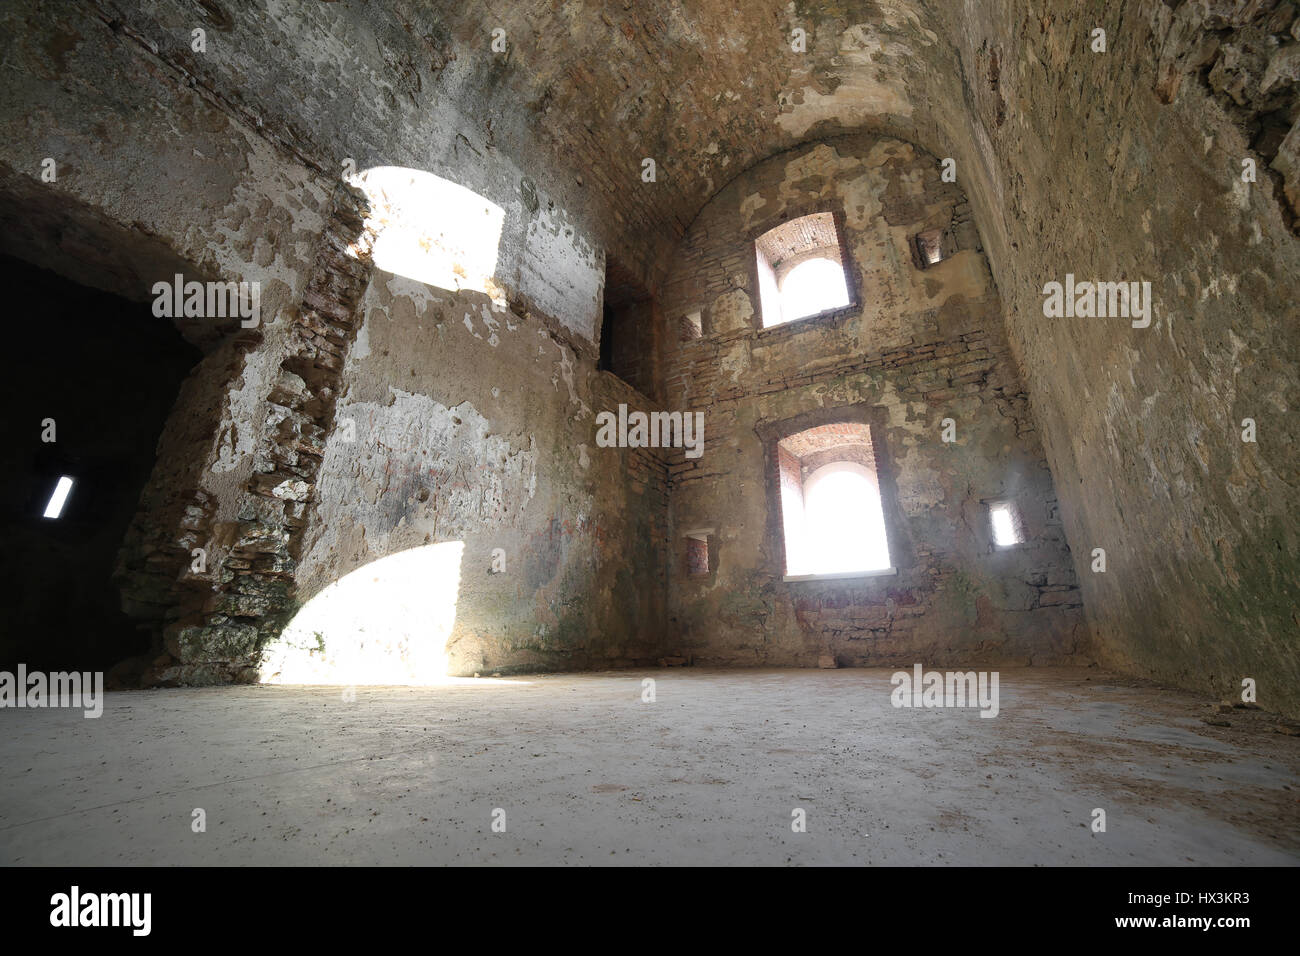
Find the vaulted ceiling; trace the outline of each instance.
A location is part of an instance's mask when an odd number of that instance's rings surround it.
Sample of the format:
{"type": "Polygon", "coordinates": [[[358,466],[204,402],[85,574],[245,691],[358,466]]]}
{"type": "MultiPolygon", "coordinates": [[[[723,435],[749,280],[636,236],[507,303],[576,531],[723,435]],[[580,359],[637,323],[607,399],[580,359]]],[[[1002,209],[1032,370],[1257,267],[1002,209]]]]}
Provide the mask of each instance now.
{"type": "Polygon", "coordinates": [[[770,155],[810,139],[858,128],[875,129],[933,146],[946,139],[929,104],[959,95],[956,52],[937,30],[936,18],[919,0],[862,0],[813,4],[763,0],[730,3],[705,0],[625,0],[621,3],[573,2],[497,3],[487,14],[473,5],[431,4],[420,10],[431,20],[445,66],[439,81],[444,90],[490,124],[494,142],[524,160],[543,151],[551,168],[569,173],[549,184],[567,208],[585,222],[623,260],[638,264],[651,277],[701,206],[736,174],[770,155]],[[506,53],[491,54],[491,30],[505,30],[506,53]],[[643,182],[644,159],[655,160],[655,182],[643,182]]]}

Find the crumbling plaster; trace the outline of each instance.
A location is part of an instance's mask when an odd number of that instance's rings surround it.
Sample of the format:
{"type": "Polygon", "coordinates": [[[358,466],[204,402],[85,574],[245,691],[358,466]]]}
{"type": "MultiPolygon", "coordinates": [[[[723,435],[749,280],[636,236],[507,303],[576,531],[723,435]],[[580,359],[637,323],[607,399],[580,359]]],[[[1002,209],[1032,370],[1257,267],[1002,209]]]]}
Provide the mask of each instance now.
{"type": "MultiPolygon", "coordinates": [[[[509,7],[485,19],[474,5],[283,5],[237,0],[195,6],[170,0],[123,5],[94,0],[53,7],[20,0],[3,11],[5,68],[29,79],[0,89],[0,170],[10,251],[103,287],[126,292],[183,264],[201,275],[264,280],[266,314],[289,316],[309,285],[315,246],[336,201],[341,161],[408,166],[446,176],[501,205],[506,214],[499,260],[516,309],[576,349],[560,361],[565,390],[595,410],[603,382],[587,356],[604,249],[659,292],[696,214],[738,173],[797,145],[856,129],[898,137],[956,164],[1000,299],[1007,337],[1059,495],[1089,624],[1104,664],[1219,694],[1254,676],[1267,707],[1298,708],[1295,433],[1297,248],[1293,228],[1300,135],[1276,124],[1294,110],[1295,5],[1286,0],[1114,0],[1086,7],[1058,0],[747,3],[744,18],[722,3],[509,7]],[[1156,316],[1147,330],[1108,320],[1045,320],[1039,289],[1065,273],[1152,281],[1156,316]],[[1110,571],[1093,575],[1082,563],[1093,547],[1106,547],[1110,571]],[[58,158],[59,183],[39,182],[40,160],[58,158]],[[1258,422],[1259,443],[1240,442],[1244,417],[1258,422]],[[208,29],[208,53],[190,50],[194,27],[208,29]],[[1258,182],[1241,182],[1243,158],[1259,163],[1258,182]],[[657,159],[657,181],[641,181],[642,158],[657,159]],[[1089,49],[1095,28],[1107,30],[1107,52],[1089,49]],[[806,53],[791,48],[793,29],[807,31],[806,53]],[[488,46],[497,27],[508,40],[503,54],[488,46]],[[534,259],[540,229],[555,243],[534,259]]],[[[209,355],[187,387],[160,445],[165,460],[141,503],[154,529],[175,537],[185,508],[228,515],[245,506],[248,450],[265,444],[255,393],[276,387],[280,333],[272,325],[253,335],[204,336],[209,355]]],[[[723,357],[733,384],[772,361],[758,345],[723,357]]],[[[846,344],[833,328],[808,336],[813,367],[846,344]]],[[[576,435],[581,474],[608,467],[586,435],[576,435]]],[[[491,405],[477,394],[430,396],[443,407],[491,405]]],[[[741,296],[730,296],[735,331],[749,318],[741,296]]],[[[845,210],[857,229],[873,212],[845,210]]],[[[891,423],[910,414],[891,401],[891,423]]],[[[950,335],[940,308],[934,331],[950,335]]]]}

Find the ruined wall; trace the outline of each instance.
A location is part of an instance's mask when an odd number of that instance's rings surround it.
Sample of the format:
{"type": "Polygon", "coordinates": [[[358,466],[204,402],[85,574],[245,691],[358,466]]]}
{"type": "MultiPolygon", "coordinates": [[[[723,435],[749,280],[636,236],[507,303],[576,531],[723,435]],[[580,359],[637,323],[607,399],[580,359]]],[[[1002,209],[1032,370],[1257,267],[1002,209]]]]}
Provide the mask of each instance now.
{"type": "Polygon", "coordinates": [[[1300,32],[1294,4],[1143,0],[1077,5],[1049,2],[935,6],[936,17],[958,45],[965,88],[950,110],[960,181],[970,193],[1007,309],[1009,335],[1029,388],[1081,579],[1084,603],[1103,664],[1210,693],[1237,697],[1244,677],[1256,679],[1262,706],[1295,713],[1300,706],[1300,524],[1297,520],[1297,401],[1300,391],[1300,241],[1292,231],[1300,112],[1300,32]],[[1070,273],[1086,279],[1150,281],[1155,304],[1151,326],[1136,329],[1124,318],[1044,318],[1042,287],[1070,273]],[[1091,573],[1089,555],[1094,547],[1106,550],[1107,573],[1091,573]],[[1242,441],[1246,418],[1256,422],[1257,442],[1242,441]],[[1254,161],[1257,181],[1243,182],[1243,160],[1254,161]],[[1097,28],[1106,30],[1106,52],[1094,51],[1097,28]]]}
{"type": "MultiPolygon", "coordinates": [[[[1220,694],[1255,676],[1265,706],[1300,709],[1300,656],[1296,652],[1295,390],[1296,342],[1297,24],[1291,0],[986,0],[853,0],[832,4],[752,0],[739,18],[727,4],[646,0],[630,6],[517,4],[485,13],[478,4],[267,4],[256,0],[39,3],[17,0],[0,11],[0,41],[12,81],[0,89],[0,249],[128,297],[174,271],[262,281],[264,313],[287,321],[247,334],[183,328],[208,350],[168,426],[131,553],[134,609],[157,619],[174,606],[189,547],[215,527],[274,518],[274,538],[286,532],[283,501],[257,503],[256,465],[276,458],[262,413],[298,340],[292,339],[338,199],[343,162],[424,170],[464,185],[503,210],[497,265],[506,301],[572,346],[578,384],[598,318],[602,250],[608,247],[645,288],[657,292],[680,238],[708,198],[756,160],[851,129],[891,134],[954,160],[1005,308],[1007,331],[1059,491],[1090,622],[1105,664],[1220,694]],[[1043,318],[1041,287],[1065,275],[1152,281],[1156,311],[1151,327],[1135,330],[1122,321],[1043,318]],[[42,159],[58,160],[58,183],[40,181],[42,159]],[[1090,571],[1095,547],[1107,549],[1107,573],[1090,571]],[[1242,419],[1257,422],[1258,442],[1240,441],[1242,419]],[[1256,160],[1257,182],[1242,182],[1242,159],[1256,160]],[[1108,31],[1105,53],[1090,49],[1097,27],[1108,31]],[[642,180],[642,159],[656,159],[658,178],[642,180]],[[191,47],[196,27],[207,30],[206,52],[191,47]]],[[[769,363],[770,340],[757,335],[721,261],[704,284],[714,329],[700,349],[743,338],[698,375],[695,395],[715,387],[708,376],[775,392],[815,384],[769,363]]],[[[830,340],[814,357],[870,346],[833,322],[800,335],[830,340]]],[[[903,298],[871,320],[878,332],[906,332],[904,317],[928,312],[903,298]]],[[[666,340],[655,380],[668,373],[676,343],[666,340]]],[[[667,339],[684,316],[664,314],[667,339]]],[[[920,346],[950,337],[912,332],[920,346]]]]}
{"type": "MultiPolygon", "coordinates": [[[[43,6],[10,3],[4,10],[5,58],[26,82],[5,85],[0,113],[5,133],[0,165],[0,197],[7,247],[16,255],[139,302],[150,303],[152,284],[180,272],[186,279],[258,282],[263,320],[256,328],[240,329],[238,320],[178,319],[178,330],[207,353],[185,382],[158,444],[158,460],[119,558],[118,579],[126,611],[151,626],[160,652],[163,631],[202,609],[229,545],[211,540],[211,529],[245,521],[253,449],[263,437],[268,383],[284,354],[290,325],[280,317],[291,313],[303,293],[336,185],[287,157],[279,146],[205,89],[188,84],[183,70],[157,57],[157,44],[92,5],[43,6]],[[190,574],[191,550],[197,546],[210,551],[204,574],[190,574]],[[56,179],[41,179],[45,158],[53,160],[56,179]]],[[[231,656],[206,653],[186,663],[195,676],[231,676],[231,656]]]]}
{"type": "MultiPolygon", "coordinates": [[[[634,391],[562,342],[540,321],[493,309],[486,295],[442,290],[377,269],[361,305],[365,323],[347,358],[336,416],[355,422],[356,441],[343,441],[337,429],[326,449],[299,578],[299,597],[306,600],[330,583],[378,559],[438,542],[462,542],[458,584],[447,595],[455,604],[455,621],[447,643],[449,672],[455,674],[587,668],[651,663],[659,656],[664,624],[663,543],[666,539],[666,466],[648,469],[621,449],[598,449],[593,442],[593,414],[621,402],[644,403],[634,391]]],[[[332,640],[350,640],[348,635],[325,633],[326,655],[332,640]]],[[[440,586],[430,570],[425,586],[440,586]]]]}
{"type": "Polygon", "coordinates": [[[691,461],[678,452],[671,465],[674,561],[669,565],[673,652],[703,664],[813,664],[827,654],[843,665],[924,661],[936,664],[1087,661],[1080,600],[1051,479],[1001,327],[1001,306],[958,188],[942,182],[936,159],[898,140],[863,136],[838,139],[787,152],[740,175],[705,208],[687,234],[665,287],[663,307],[671,325],[685,311],[704,310],[705,337],[664,343],[668,409],[705,410],[704,456],[691,461]],[[773,423],[862,406],[879,418],[880,464],[895,575],[835,581],[783,582],[773,448],[762,437],[773,423]],[[764,330],[756,329],[752,238],[786,218],[826,209],[841,214],[860,307],[764,330]],[[993,550],[982,498],[1014,498],[1025,520],[1027,537],[1023,547],[993,550]],[[948,228],[957,249],[951,257],[923,271],[913,264],[908,242],[919,230],[948,228]],[[706,577],[687,576],[684,532],[715,527],[716,571],[706,577]],[[945,445],[939,431],[943,418],[955,419],[957,442],[945,445]]]}
{"type": "MultiPolygon", "coordinates": [[[[597,530],[644,521],[638,512],[605,521],[602,506],[625,507],[617,490],[583,485],[581,406],[590,407],[604,258],[566,214],[492,139],[491,127],[464,117],[474,97],[442,95],[466,83],[476,64],[456,59],[432,24],[336,5],[286,8],[239,2],[201,7],[164,0],[118,8],[108,3],[8,4],[4,12],[5,62],[26,79],[0,92],[0,181],[6,248],[25,258],[142,301],[154,282],[182,271],[186,278],[258,281],[262,290],[262,324],[253,330],[179,323],[209,353],[185,384],[159,444],[159,460],[125,544],[119,569],[125,608],[155,627],[158,657],[130,669],[150,684],[256,680],[260,655],[301,603],[295,592],[310,513],[333,517],[331,496],[314,513],[318,469],[328,484],[338,463],[322,466],[339,396],[354,384],[342,369],[358,334],[364,346],[368,308],[389,309],[391,302],[361,300],[371,286],[370,246],[389,223],[362,224],[371,207],[342,178],[379,167],[404,167],[479,195],[501,213],[492,253],[492,322],[500,321],[507,303],[524,332],[507,338],[536,365],[509,400],[536,417],[525,441],[523,420],[492,426],[529,446],[556,480],[544,483],[509,564],[519,596],[506,616],[461,617],[478,662],[501,663],[511,642],[548,648],[536,666],[582,665],[590,657],[632,659],[630,636],[655,623],[651,613],[637,626],[628,608],[594,590],[587,604],[597,530]],[[509,627],[503,644],[495,624],[519,622],[528,579],[550,588],[543,604],[557,609],[530,634],[509,627]],[[593,633],[571,657],[555,652],[582,624],[593,633]],[[57,181],[40,180],[45,156],[57,162],[57,181]],[[193,548],[206,551],[206,569],[191,571],[193,548]],[[532,337],[545,325],[544,352],[534,357],[532,337]],[[205,30],[205,49],[194,48],[194,29],[205,30]]],[[[417,381],[403,368],[393,387],[428,405],[491,405],[488,378],[469,373],[469,357],[457,378],[425,348],[417,381]]],[[[384,514],[358,513],[359,524],[374,518],[376,542],[383,542],[392,505],[384,514]]],[[[461,468],[475,470],[477,447],[453,443],[461,468]]],[[[313,588],[328,571],[316,563],[301,575],[313,588]]],[[[390,342],[392,355],[421,350],[402,337],[390,342]]]]}

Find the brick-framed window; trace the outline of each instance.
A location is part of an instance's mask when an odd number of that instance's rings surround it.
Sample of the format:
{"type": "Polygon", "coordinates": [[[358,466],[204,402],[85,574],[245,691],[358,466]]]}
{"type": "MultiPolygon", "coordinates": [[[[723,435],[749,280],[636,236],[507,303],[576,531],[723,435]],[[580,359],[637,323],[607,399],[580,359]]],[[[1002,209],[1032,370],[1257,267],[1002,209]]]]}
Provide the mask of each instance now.
{"type": "Polygon", "coordinates": [[[855,285],[841,214],[836,210],[822,209],[807,212],[764,227],[754,237],[754,286],[758,291],[756,322],[759,328],[769,328],[816,317],[831,315],[858,307],[855,285]]]}
{"type": "Polygon", "coordinates": [[[896,499],[887,475],[887,464],[879,443],[880,411],[862,405],[841,409],[820,409],[784,422],[761,425],[757,429],[767,448],[769,467],[769,535],[775,540],[778,569],[786,581],[897,574],[895,553],[902,553],[891,501],[896,499]]]}

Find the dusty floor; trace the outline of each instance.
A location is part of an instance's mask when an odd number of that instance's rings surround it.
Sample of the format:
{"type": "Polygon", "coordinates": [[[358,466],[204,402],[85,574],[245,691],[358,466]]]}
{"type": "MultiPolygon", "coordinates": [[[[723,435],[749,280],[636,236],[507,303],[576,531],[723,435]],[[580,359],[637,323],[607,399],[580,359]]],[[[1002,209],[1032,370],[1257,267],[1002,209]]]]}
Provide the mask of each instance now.
{"type": "Polygon", "coordinates": [[[1260,712],[1232,711],[1227,728],[1204,724],[1211,701],[1082,670],[1002,670],[1000,716],[982,720],[975,709],[894,709],[888,670],[719,671],[675,669],[512,679],[427,688],[360,688],[350,704],[340,688],[247,687],[112,693],[98,721],[67,710],[0,710],[0,862],[7,864],[547,864],[1296,864],[1300,856],[1300,738],[1274,732],[1275,719],[1260,712]],[[1105,808],[1107,833],[1091,832],[1092,810],[1105,808]],[[791,832],[793,809],[807,811],[807,833],[791,832]],[[642,680],[655,678],[656,702],[642,703],[642,680]],[[191,832],[194,808],[206,811],[206,833],[191,832]],[[493,809],[505,810],[506,833],[492,832],[493,809]]]}

